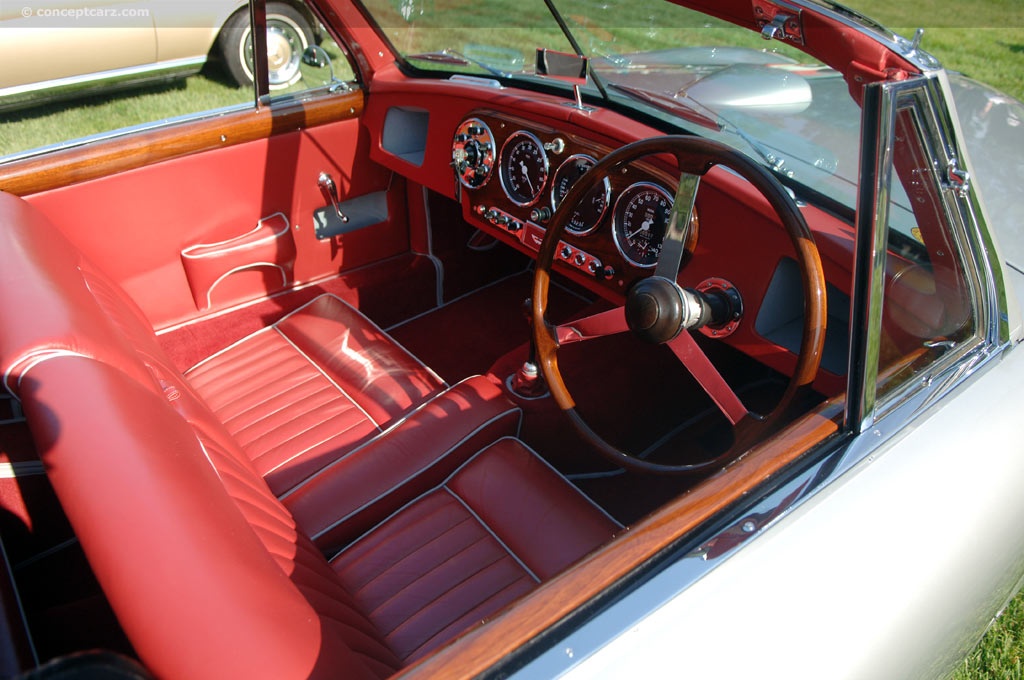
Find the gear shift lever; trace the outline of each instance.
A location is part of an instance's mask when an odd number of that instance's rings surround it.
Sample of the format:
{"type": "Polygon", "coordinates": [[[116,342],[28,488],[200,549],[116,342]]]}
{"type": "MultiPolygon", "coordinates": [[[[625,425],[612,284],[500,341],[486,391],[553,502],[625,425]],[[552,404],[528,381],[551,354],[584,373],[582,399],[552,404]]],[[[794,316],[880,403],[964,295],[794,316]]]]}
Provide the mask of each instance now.
{"type": "Polygon", "coordinates": [[[537,352],[532,327],[532,300],[528,297],[524,302],[523,308],[528,322],[531,328],[527,358],[517,371],[506,380],[507,387],[515,395],[523,399],[536,399],[541,398],[549,394],[546,384],[540,373],[536,360],[537,352]]]}

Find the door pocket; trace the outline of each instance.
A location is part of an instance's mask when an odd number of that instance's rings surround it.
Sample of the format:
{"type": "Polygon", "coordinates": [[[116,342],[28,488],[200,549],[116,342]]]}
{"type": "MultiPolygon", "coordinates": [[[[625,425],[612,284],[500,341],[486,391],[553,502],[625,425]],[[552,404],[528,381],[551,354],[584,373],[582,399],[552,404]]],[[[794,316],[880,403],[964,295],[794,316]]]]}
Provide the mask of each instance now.
{"type": "Polygon", "coordinates": [[[253,230],[239,236],[217,242],[196,244],[181,250],[181,259],[191,292],[197,308],[205,311],[213,307],[255,298],[286,288],[292,283],[296,249],[288,219],[280,212],[261,219],[253,230]]]}

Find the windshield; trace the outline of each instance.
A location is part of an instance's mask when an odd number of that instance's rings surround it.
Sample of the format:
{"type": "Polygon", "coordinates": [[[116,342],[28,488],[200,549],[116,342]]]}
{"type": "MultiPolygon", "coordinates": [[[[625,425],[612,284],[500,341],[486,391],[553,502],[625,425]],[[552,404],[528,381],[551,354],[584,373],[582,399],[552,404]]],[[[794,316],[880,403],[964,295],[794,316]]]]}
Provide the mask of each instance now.
{"type": "MultiPolygon", "coordinates": [[[[591,58],[590,77],[582,91],[591,100],[607,100],[642,111],[646,116],[663,121],[666,130],[679,129],[716,139],[737,148],[796,185],[806,186],[853,211],[858,176],[860,113],[841,75],[788,45],[669,2],[638,3],[632,0],[551,0],[552,12],[543,0],[494,0],[472,3],[461,0],[366,0],[365,4],[408,65],[416,69],[535,81],[536,48],[581,53],[591,58]]],[[[896,205],[891,225],[909,235],[913,226],[912,214],[896,205]]],[[[896,204],[907,204],[894,194],[896,204]]]]}

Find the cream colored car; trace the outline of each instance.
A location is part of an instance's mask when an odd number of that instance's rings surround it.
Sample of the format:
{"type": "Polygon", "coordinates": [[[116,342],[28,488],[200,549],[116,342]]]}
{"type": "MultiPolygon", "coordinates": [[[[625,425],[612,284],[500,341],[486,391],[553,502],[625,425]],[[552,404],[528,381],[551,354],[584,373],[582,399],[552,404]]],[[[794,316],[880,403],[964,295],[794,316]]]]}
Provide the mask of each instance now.
{"type": "MultiPolygon", "coordinates": [[[[26,107],[35,103],[64,99],[99,90],[107,91],[183,77],[197,72],[210,60],[218,61],[230,77],[241,85],[252,84],[252,37],[247,3],[239,0],[215,0],[211,2],[174,2],[163,0],[132,2],[69,0],[58,4],[44,0],[28,0],[0,5],[0,63],[19,66],[0,70],[0,111],[26,107]]],[[[269,83],[272,90],[286,87],[301,79],[299,66],[303,50],[317,41],[319,24],[301,2],[267,2],[266,9],[269,83]]]]}

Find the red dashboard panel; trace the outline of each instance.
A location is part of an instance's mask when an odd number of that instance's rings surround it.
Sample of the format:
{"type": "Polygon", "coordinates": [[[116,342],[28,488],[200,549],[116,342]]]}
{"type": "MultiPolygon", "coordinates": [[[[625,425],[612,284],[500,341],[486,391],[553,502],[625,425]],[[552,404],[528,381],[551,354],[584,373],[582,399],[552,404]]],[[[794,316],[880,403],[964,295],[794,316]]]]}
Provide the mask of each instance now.
{"type": "MultiPolygon", "coordinates": [[[[465,221],[524,253],[535,256],[566,177],[572,175],[573,164],[583,156],[599,160],[610,151],[629,143],[662,133],[608,110],[579,111],[556,97],[530,93],[529,98],[511,88],[439,80],[393,81],[379,74],[368,102],[366,122],[373,141],[370,158],[422,185],[459,201],[465,221]],[[397,153],[386,144],[388,122],[396,109],[414,113],[424,136],[416,154],[397,153]],[[410,100],[418,102],[415,110],[408,109],[410,100]]],[[[744,316],[725,342],[786,374],[792,371],[796,354],[758,331],[754,325],[777,271],[792,249],[776,215],[758,191],[728,169],[714,168],[703,177],[696,201],[697,224],[692,227],[685,262],[678,279],[681,286],[697,288],[708,280],[724,280],[741,292],[744,316]]],[[[641,227],[643,218],[627,231],[621,227],[622,208],[637,184],[673,196],[679,178],[672,158],[657,156],[610,176],[602,210],[600,197],[581,209],[599,218],[577,221],[572,217],[556,252],[555,270],[614,304],[621,304],[630,285],[652,273],[640,252],[629,252],[623,237],[641,227]]],[[[801,209],[818,243],[830,289],[844,297],[850,289],[853,236],[852,226],[813,205],[801,209]]],[[[830,394],[843,387],[841,375],[822,372],[819,388],[830,394]]],[[[839,304],[830,322],[837,334],[846,336],[846,306],[839,304]]],[[[798,316],[801,302],[798,296],[785,302],[798,316]]],[[[640,197],[640,206],[657,202],[650,194],[640,197]]]]}

